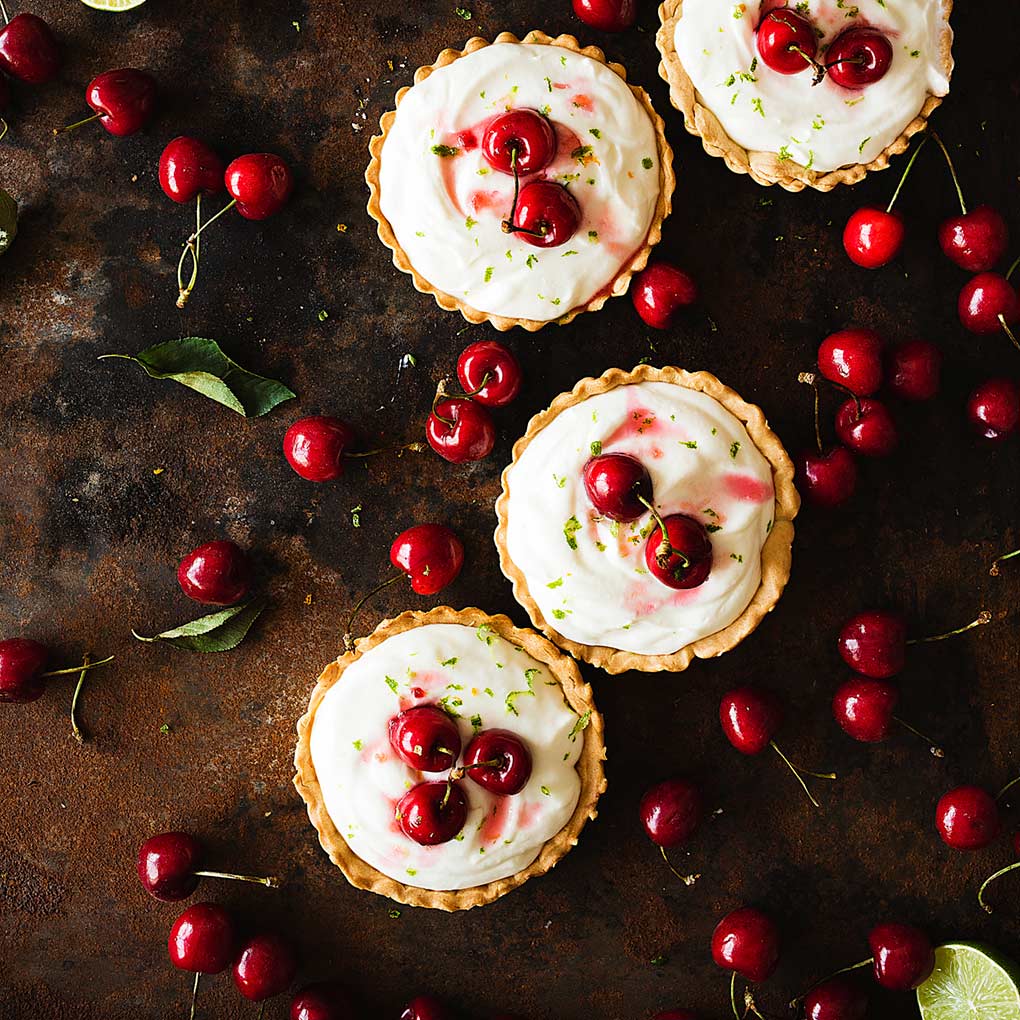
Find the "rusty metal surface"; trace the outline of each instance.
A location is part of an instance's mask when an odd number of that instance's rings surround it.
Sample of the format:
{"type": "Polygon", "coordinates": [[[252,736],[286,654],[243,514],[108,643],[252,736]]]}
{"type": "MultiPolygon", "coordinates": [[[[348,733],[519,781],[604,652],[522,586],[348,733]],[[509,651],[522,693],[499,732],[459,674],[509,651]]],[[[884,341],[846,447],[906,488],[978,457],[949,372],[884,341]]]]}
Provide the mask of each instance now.
{"type": "MultiPolygon", "coordinates": [[[[971,384],[996,371],[1017,373],[1017,355],[1004,340],[968,337],[954,319],[961,274],[936,251],[934,224],[955,208],[947,174],[933,151],[920,162],[901,204],[915,225],[903,259],[877,275],[851,268],[839,245],[840,225],[859,202],[887,200],[897,173],[876,174],[852,191],[792,196],[731,174],[684,133],[656,73],[654,5],[646,3],[639,32],[601,38],[572,18],[567,0],[472,1],[469,25],[443,2],[151,1],[133,14],[103,15],[70,0],[34,0],[62,37],[68,61],[57,85],[19,92],[12,133],[0,149],[0,182],[22,203],[21,233],[0,267],[0,635],[32,634],[70,664],[85,649],[118,656],[86,689],[82,718],[93,740],[79,749],[65,720],[71,687],[57,681],[40,703],[0,711],[0,1019],[184,1016],[188,979],[169,966],[164,943],[176,910],[146,897],[132,872],[136,845],[153,832],[185,826],[209,841],[216,864],[284,876],[284,891],[207,884],[204,894],[291,935],[303,954],[302,977],[342,976],[358,991],[366,1017],[394,1018],[409,995],[430,988],[478,1018],[507,1008],[533,1020],[622,1020],[685,1004],[708,1018],[728,1016],[726,977],[711,964],[707,943],[718,916],[745,901],[766,906],[783,924],[784,962],[758,999],[772,1016],[811,980],[865,955],[868,926],[889,914],[916,921],[938,938],[981,938],[1020,958],[1019,888],[1004,881],[990,918],[974,902],[979,879],[1009,860],[1006,843],[969,857],[944,849],[932,829],[933,803],[956,780],[997,787],[1018,771],[1018,568],[990,579],[988,561],[1017,541],[1018,447],[978,447],[965,430],[961,407],[971,384]],[[645,359],[711,370],[763,408],[792,449],[810,441],[810,394],[794,380],[825,332],[854,320],[899,339],[924,334],[945,347],[945,390],[934,404],[901,412],[905,444],[892,460],[865,466],[859,494],[846,512],[801,515],[791,587],[775,613],[736,651],[677,676],[604,677],[587,670],[607,719],[609,790],[579,846],[553,872],[489,907],[454,916],[409,909],[349,888],[321,852],[291,784],[294,726],[320,667],[337,652],[340,619],[353,598],[386,574],[389,539],[411,522],[448,519],[466,538],[469,565],[442,600],[522,616],[498,570],[490,535],[499,473],[529,416],[582,376],[645,359]],[[376,439],[417,439],[434,386],[467,341],[491,333],[440,311],[393,269],[364,210],[366,147],[373,124],[415,68],[471,35],[536,27],[600,43],[651,91],[677,150],[678,188],[661,251],[697,272],[705,301],[670,334],[650,336],[623,299],[562,329],[508,336],[528,373],[521,399],[498,415],[500,442],[488,461],[458,469],[429,456],[356,465],[341,482],[315,487],[294,476],[279,453],[283,430],[299,413],[336,412],[376,439]],[[287,210],[264,225],[227,217],[207,241],[201,286],[184,314],[173,308],[173,262],[189,216],[162,196],[154,174],[163,142],[187,130],[230,154],[273,148],[297,166],[298,190],[287,210]],[[987,606],[1005,619],[954,642],[911,651],[900,712],[947,745],[941,763],[906,735],[876,748],[853,744],[834,727],[827,704],[843,673],[832,638],[844,616],[874,603],[903,606],[915,632],[957,624],[987,606]],[[194,655],[133,642],[129,629],[160,630],[194,614],[173,579],[177,559],[197,543],[226,535],[255,550],[273,606],[241,649],[223,656],[194,655]],[[249,422],[173,384],[152,382],[127,363],[95,360],[182,334],[214,337],[248,367],[285,379],[301,400],[249,422]],[[797,760],[839,771],[815,812],[776,759],[744,759],[726,744],[715,718],[720,692],[750,678],[778,687],[792,706],[780,743],[797,760]],[[690,889],[675,881],[637,827],[636,801],[649,782],[680,770],[701,777],[718,814],[677,861],[703,878],[690,889]],[[82,87],[95,71],[127,64],[150,68],[163,84],[163,113],[143,135],[121,141],[89,128],[53,141],[49,129],[80,116],[82,87]],[[397,376],[405,352],[418,362],[397,376]]],[[[1020,14],[1014,4],[959,3],[955,90],[938,117],[973,199],[997,202],[1020,237],[1016,116],[1020,14]]],[[[204,984],[204,1016],[254,1016],[224,975],[204,984]]],[[[362,624],[425,602],[400,585],[378,597],[362,624]]],[[[913,1016],[910,998],[874,994],[873,1018],[913,1016]]]]}

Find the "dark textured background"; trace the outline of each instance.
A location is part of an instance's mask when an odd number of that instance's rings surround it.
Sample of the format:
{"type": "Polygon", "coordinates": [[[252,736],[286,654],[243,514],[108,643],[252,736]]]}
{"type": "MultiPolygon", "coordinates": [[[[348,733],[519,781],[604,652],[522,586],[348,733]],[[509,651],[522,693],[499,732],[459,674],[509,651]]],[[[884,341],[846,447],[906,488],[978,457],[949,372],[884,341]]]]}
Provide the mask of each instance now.
{"type": "MultiPolygon", "coordinates": [[[[1010,859],[1007,843],[968,857],[942,847],[931,823],[936,798],[960,779],[997,787],[1017,772],[1018,566],[990,579],[988,561],[1017,542],[1017,445],[981,446],[968,435],[962,409],[970,385],[992,372],[1016,372],[1020,358],[1004,339],[965,335],[953,310],[964,275],[938,253],[932,232],[956,202],[937,150],[926,151],[901,202],[913,230],[903,258],[876,275],[851,267],[840,248],[840,227],[857,203],[887,200],[898,172],[873,175],[851,192],[790,195],[731,174],[685,133],[656,73],[655,11],[646,3],[637,32],[603,38],[577,22],[566,0],[472,1],[469,25],[446,3],[152,0],[133,14],[103,15],[70,0],[35,0],[61,36],[68,60],[58,84],[18,91],[10,135],[0,149],[0,181],[22,204],[21,233],[0,268],[0,635],[28,634],[52,644],[67,665],[87,649],[118,658],[86,687],[82,716],[93,741],[78,748],[66,720],[71,685],[56,681],[42,702],[0,711],[0,1018],[161,1018],[184,1015],[189,979],[168,964],[164,940],[177,910],[146,897],[133,874],[136,846],[150,834],[181,825],[205,837],[216,865],[284,875],[282,892],[211,882],[201,891],[255,923],[277,924],[301,947],[304,978],[341,975],[357,989],[367,1017],[394,1018],[410,994],[432,988],[478,1018],[509,1008],[533,1020],[638,1020],[663,1007],[688,1004],[710,1019],[727,1016],[726,977],[711,964],[707,944],[718,917],[746,900],[769,908],[783,924],[784,962],[759,999],[774,1016],[809,981],[865,955],[868,926],[885,917],[909,918],[940,938],[981,938],[1020,958],[1020,881],[1003,882],[988,918],[973,899],[981,877],[1010,859]],[[447,518],[465,536],[470,561],[443,600],[523,617],[498,569],[490,535],[499,473],[529,416],[582,376],[643,359],[711,370],[765,410],[791,450],[810,441],[810,393],[794,381],[823,335],[854,320],[896,339],[926,335],[946,350],[945,391],[930,406],[902,409],[902,452],[863,469],[859,494],[845,512],[801,514],[792,582],[778,609],[740,649],[681,675],[605,677],[587,669],[607,719],[609,790],[579,846],[551,873],[489,907],[454,916],[406,908],[394,920],[389,901],[349,888],[321,851],[291,784],[294,729],[318,670],[337,652],[340,621],[352,598],[386,575],[389,540],[410,523],[447,518]],[[341,482],[314,487],[290,472],[279,451],[284,428],[300,414],[322,411],[347,417],[370,440],[418,439],[433,388],[468,341],[493,334],[440,311],[393,268],[365,212],[363,173],[371,128],[416,67],[471,35],[536,27],[605,45],[653,95],[677,152],[678,188],[660,252],[691,268],[703,285],[704,302],[670,333],[650,336],[625,298],[564,328],[508,335],[528,377],[519,402],[498,414],[500,441],[488,461],[458,469],[432,456],[355,465],[341,482]],[[227,216],[208,237],[200,288],[184,314],[174,308],[173,264],[190,215],[163,197],[154,173],[162,144],[181,131],[202,135],[228,155],[274,148],[295,164],[299,187],[286,211],[262,225],[227,216]],[[832,640],[844,616],[873,603],[903,607],[916,633],[959,624],[987,606],[1003,619],[963,640],[911,650],[900,712],[947,745],[942,763],[906,734],[876,748],[853,744],[832,723],[827,702],[844,673],[832,640]],[[130,627],[153,633],[198,614],[175,585],[176,561],[195,544],[226,535],[253,549],[274,605],[239,651],[206,657],[133,642],[130,627]],[[301,399],[253,421],[100,354],[192,334],[216,338],[245,365],[286,380],[301,399]],[[721,692],[750,679],[782,689],[792,708],[780,742],[796,759],[840,772],[815,812],[775,756],[747,760],[728,747],[715,718],[721,692]],[[680,770],[699,776],[720,809],[677,863],[704,876],[692,889],[676,882],[638,828],[635,805],[646,784],[680,770]],[[93,127],[53,141],[49,129],[82,116],[82,87],[96,71],[127,64],[152,69],[164,89],[160,116],[143,135],[120,141],[93,127]],[[418,366],[397,373],[405,352],[418,366]]],[[[996,202],[1020,237],[1017,135],[1019,12],[1014,5],[975,0],[959,5],[955,90],[936,118],[955,154],[971,200],[996,202]]],[[[205,983],[205,1016],[254,1016],[225,975],[205,983]]],[[[376,600],[361,625],[425,602],[400,584],[376,600]]],[[[913,1016],[911,998],[874,995],[873,1018],[913,1016]]]]}

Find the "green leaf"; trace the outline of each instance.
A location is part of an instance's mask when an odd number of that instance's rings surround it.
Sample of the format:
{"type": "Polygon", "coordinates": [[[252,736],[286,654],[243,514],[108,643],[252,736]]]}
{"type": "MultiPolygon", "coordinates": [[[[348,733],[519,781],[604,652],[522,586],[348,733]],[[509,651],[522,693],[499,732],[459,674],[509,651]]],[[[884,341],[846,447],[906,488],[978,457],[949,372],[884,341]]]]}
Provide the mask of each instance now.
{"type": "Polygon", "coordinates": [[[266,598],[258,598],[200,618],[152,637],[145,637],[132,630],[133,635],[140,641],[166,643],[180,649],[207,653],[228,651],[238,646],[246,636],[255,621],[267,605],[266,598]]]}
{"type": "Polygon", "coordinates": [[[265,414],[278,404],[297,397],[292,391],[277,381],[247,371],[227,356],[215,341],[197,337],[190,337],[158,344],[141,351],[138,355],[110,354],[100,358],[122,358],[139,364],[151,378],[170,379],[190,388],[244,416],[256,417],[265,414]]]}
{"type": "Polygon", "coordinates": [[[18,208],[17,203],[12,196],[0,187],[0,255],[7,251],[17,235],[18,217],[18,208]]]}

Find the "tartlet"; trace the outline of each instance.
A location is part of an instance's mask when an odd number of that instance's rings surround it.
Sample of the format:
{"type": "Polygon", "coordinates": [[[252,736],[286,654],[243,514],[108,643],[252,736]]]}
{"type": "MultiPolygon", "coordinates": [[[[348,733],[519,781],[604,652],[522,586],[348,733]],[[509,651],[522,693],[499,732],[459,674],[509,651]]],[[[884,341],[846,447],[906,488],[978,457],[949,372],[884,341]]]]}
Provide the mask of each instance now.
{"type": "Polygon", "coordinates": [[[298,726],[295,782],[323,848],[351,884],[405,904],[454,911],[489,903],[552,867],[573,847],[605,788],[603,721],[575,663],[535,631],[518,628],[505,616],[441,607],[425,612],[407,612],[383,623],[323,671],[298,726]],[[528,743],[534,764],[527,785],[513,797],[498,797],[464,780],[469,807],[468,821],[455,839],[437,846],[420,846],[401,832],[393,805],[401,794],[424,779],[394,754],[384,718],[423,704],[438,705],[454,719],[465,740],[481,728],[496,727],[518,733],[528,743]]]}
{"type": "Polygon", "coordinates": [[[495,539],[502,569],[533,623],[564,650],[613,674],[628,671],[681,671],[696,657],[709,658],[729,651],[752,632],[777,602],[790,575],[794,518],[801,502],[793,484],[794,465],[760,409],[747,403],[711,374],[642,365],[629,372],[613,368],[600,377],[584,379],[532,419],[503,474],[495,539]],[[596,511],[582,476],[592,457],[619,452],[644,463],[652,479],[653,504],[662,518],[684,515],[710,544],[710,574],[695,587],[681,592],[665,585],[648,570],[647,547],[659,532],[650,514],[623,525],[596,511]]]}
{"type": "Polygon", "coordinates": [[[574,37],[532,31],[522,39],[504,31],[492,43],[473,37],[462,50],[444,49],[434,64],[417,69],[413,85],[396,93],[396,108],[381,117],[380,134],[372,138],[366,180],[370,190],[368,213],[377,221],[379,238],[393,253],[394,266],[409,274],[417,290],[432,294],[443,309],[460,311],[470,323],[490,322],[498,331],[518,326],[530,331],[600,308],[609,297],[626,293],[631,276],[645,266],[670,209],[675,180],[663,125],[644,89],[626,83],[626,71],[593,46],[582,48],[574,37]],[[510,110],[539,111],[555,128],[556,156],[535,178],[566,186],[580,207],[580,223],[570,242],[557,247],[538,247],[501,228],[513,204],[514,178],[493,169],[484,156],[481,136],[496,116],[510,110]]]}

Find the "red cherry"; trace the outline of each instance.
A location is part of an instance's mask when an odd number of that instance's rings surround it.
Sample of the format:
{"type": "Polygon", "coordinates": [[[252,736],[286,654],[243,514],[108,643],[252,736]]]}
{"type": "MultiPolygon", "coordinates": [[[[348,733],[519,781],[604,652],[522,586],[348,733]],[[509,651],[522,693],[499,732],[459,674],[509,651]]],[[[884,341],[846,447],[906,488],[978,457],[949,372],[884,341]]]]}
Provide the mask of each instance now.
{"type": "Polygon", "coordinates": [[[632,301],[637,312],[644,322],[653,328],[665,330],[671,327],[679,309],[689,306],[696,302],[698,295],[696,283],[689,274],[670,263],[660,261],[651,263],[634,278],[631,288],[632,301]]]}
{"type": "Polygon", "coordinates": [[[86,102],[97,113],[100,124],[112,135],[123,137],[137,133],[150,121],[155,111],[157,94],[157,86],[154,78],[147,72],[131,68],[122,68],[105,72],[95,77],[86,89],[86,102]]]}
{"type": "Polygon", "coordinates": [[[577,232],[581,219],[581,211],[575,198],[563,185],[550,181],[532,181],[521,187],[512,225],[517,236],[531,245],[549,248],[564,245],[577,232]]]}
{"type": "Polygon", "coordinates": [[[398,757],[413,769],[428,773],[440,773],[452,768],[460,754],[462,743],[456,723],[445,711],[434,705],[418,705],[402,712],[390,719],[388,726],[389,742],[398,757]]]}
{"type": "Polygon", "coordinates": [[[848,257],[857,265],[867,269],[877,269],[889,263],[900,253],[905,236],[905,225],[900,213],[872,206],[865,206],[853,213],[846,224],[843,235],[843,244],[848,257]]]}
{"type": "Polygon", "coordinates": [[[454,1020],[453,1014],[443,1002],[430,995],[423,995],[415,998],[405,1007],[400,1016],[400,1020],[454,1020]]]}
{"type": "Polygon", "coordinates": [[[522,378],[520,364],[510,350],[496,340],[474,342],[462,352],[457,363],[457,373],[459,381],[465,392],[480,404],[495,407],[505,406],[514,400],[520,389],[522,378]]]}
{"type": "Polygon", "coordinates": [[[768,747],[782,724],[784,714],[781,702],[773,692],[759,687],[745,686],[727,692],[722,699],[719,712],[720,722],[725,735],[734,748],[746,755],[756,755],[768,747]]]}
{"type": "Polygon", "coordinates": [[[677,847],[688,841],[701,822],[703,811],[703,799],[699,789],[692,781],[682,778],[673,778],[656,784],[647,790],[640,801],[639,815],[646,834],[650,840],[658,846],[665,849],[677,847]]]}
{"type": "Polygon", "coordinates": [[[467,820],[467,799],[460,784],[439,781],[420,783],[407,792],[397,804],[396,815],[401,831],[408,837],[420,845],[431,846],[448,842],[461,832],[467,820]]]}
{"type": "Polygon", "coordinates": [[[811,67],[818,48],[818,39],[813,26],[807,19],[794,11],[784,8],[772,9],[761,21],[756,32],[758,53],[763,63],[772,70],[784,75],[798,74],[811,67]]]}
{"type": "Polygon", "coordinates": [[[203,545],[193,550],[181,560],[177,573],[178,581],[185,595],[201,604],[226,606],[232,605],[243,599],[249,592],[252,584],[252,566],[248,556],[237,544],[227,540],[217,540],[203,545]]]}
{"type": "Polygon", "coordinates": [[[826,52],[826,69],[831,79],[837,84],[848,89],[861,89],[882,79],[888,71],[893,59],[893,48],[888,38],[877,30],[866,28],[854,28],[845,31],[835,39],[826,52]]]}
{"type": "Polygon", "coordinates": [[[324,981],[305,986],[293,999],[289,1011],[289,1020],[356,1020],[356,1015],[347,988],[338,982],[324,981]]]}
{"type": "Polygon", "coordinates": [[[1004,326],[1011,327],[1020,321],[1020,301],[1010,282],[1004,276],[990,272],[983,272],[973,277],[960,291],[958,302],[958,312],[961,323],[967,330],[978,335],[990,335],[998,333],[1004,326]]]}
{"type": "Polygon", "coordinates": [[[650,573],[663,584],[673,589],[684,590],[700,586],[708,577],[712,567],[713,552],[711,541],[703,524],[691,517],[683,514],[674,514],[663,520],[668,541],[664,541],[661,527],[657,524],[645,542],[645,562],[650,573]]]}
{"type": "Polygon", "coordinates": [[[515,168],[520,175],[534,174],[542,170],[551,162],[557,151],[556,134],[549,120],[537,111],[525,108],[516,108],[497,115],[487,125],[482,141],[482,154],[491,167],[506,174],[513,174],[515,168]]]}
{"type": "Polygon", "coordinates": [[[999,212],[989,205],[982,205],[943,221],[938,228],[938,241],[945,255],[960,267],[970,272],[984,272],[993,269],[1007,250],[1009,238],[1008,226],[999,212]]]}
{"type": "Polygon", "coordinates": [[[203,848],[196,838],[185,832],[170,832],[151,837],[140,846],[137,862],[138,876],[145,890],[156,899],[168,902],[183,900],[192,894],[198,886],[199,878],[196,873],[201,863],[203,848]]]}
{"type": "Polygon", "coordinates": [[[844,660],[855,672],[874,679],[887,679],[903,671],[906,659],[906,622],[900,613],[877,610],[859,613],[848,620],[840,632],[838,640],[839,652],[844,660]]]}
{"type": "Polygon", "coordinates": [[[887,357],[886,372],[888,389],[898,397],[905,400],[922,401],[931,399],[938,393],[942,366],[942,354],[938,347],[928,341],[917,339],[900,344],[890,350],[887,357]]]}
{"type": "Polygon", "coordinates": [[[582,478],[587,496],[595,510],[600,514],[612,520],[623,522],[634,521],[646,513],[653,496],[651,477],[643,464],[631,455],[619,453],[608,453],[595,456],[588,460],[582,470],[582,478]]]}
{"type": "Polygon", "coordinates": [[[442,525],[430,523],[414,526],[402,532],[393,542],[390,549],[390,561],[396,568],[407,576],[415,592],[424,595],[436,594],[456,579],[462,568],[464,560],[464,548],[459,538],[449,529],[442,525]]]}
{"type": "Polygon", "coordinates": [[[42,673],[49,657],[48,649],[41,643],[31,639],[21,638],[12,638],[0,641],[0,703],[28,703],[38,700],[45,691],[45,680],[42,673]]]}
{"type": "Polygon", "coordinates": [[[842,684],[837,690],[832,703],[832,709],[835,720],[844,731],[855,740],[870,743],[883,741],[888,737],[894,720],[894,713],[899,697],[898,689],[887,681],[854,676],[842,684]]]}
{"type": "Polygon", "coordinates": [[[278,935],[270,933],[256,935],[248,939],[242,947],[233,967],[233,979],[238,990],[247,1000],[260,1002],[283,992],[292,983],[297,971],[297,960],[289,944],[278,935]]]}
{"type": "Polygon", "coordinates": [[[490,792],[502,796],[515,795],[524,789],[532,773],[532,757],[526,745],[517,735],[505,730],[483,730],[473,737],[465,750],[463,768],[467,777],[490,792]]]}
{"type": "Polygon", "coordinates": [[[824,377],[847,388],[858,396],[869,396],[880,388],[883,378],[882,354],[883,342],[880,336],[873,330],[861,328],[849,328],[830,335],[819,346],[817,361],[819,370],[824,377]]]}
{"type": "Polygon", "coordinates": [[[807,993],[804,999],[805,1020],[864,1020],[867,1012],[868,996],[859,983],[845,976],[840,975],[830,979],[817,986],[807,993]]]}
{"type": "Polygon", "coordinates": [[[637,0],[572,0],[574,14],[593,29],[610,32],[620,32],[632,26],[637,18],[637,0]]]}
{"type": "Polygon", "coordinates": [[[936,808],[936,826],[943,841],[951,848],[963,851],[973,851],[983,849],[995,841],[1001,830],[1001,822],[996,800],[982,788],[971,785],[962,785],[949,791],[940,799],[936,808]]]}
{"type": "Polygon", "coordinates": [[[44,84],[54,79],[59,72],[62,62],[57,42],[47,22],[34,14],[24,13],[17,15],[0,30],[0,70],[14,78],[30,84],[44,84]]]}
{"type": "Polygon", "coordinates": [[[1020,422],[1020,390],[1012,380],[1005,378],[994,378],[985,381],[975,388],[968,399],[967,414],[972,425],[983,438],[995,441],[1004,440],[1015,433],[1020,422]]]}
{"type": "Polygon", "coordinates": [[[279,211],[287,201],[293,189],[293,178],[289,167],[279,156],[269,153],[255,153],[240,156],[229,164],[225,172],[225,186],[234,201],[239,214],[249,220],[265,220],[279,211]]]}
{"type": "Polygon", "coordinates": [[[438,400],[426,423],[426,434],[428,442],[435,452],[451,463],[461,463],[480,460],[488,456],[495,444],[496,432],[490,412],[483,406],[469,399],[456,397],[438,400]]]}
{"type": "Polygon", "coordinates": [[[729,913],[719,922],[714,931],[711,944],[713,959],[718,966],[734,972],[754,983],[764,982],[774,971],[779,961],[779,933],[773,921],[762,912],[754,908],[744,907],[729,913]]]}
{"type": "Polygon", "coordinates": [[[235,931],[232,917],[223,907],[210,903],[199,903],[188,908],[179,916],[172,927],[168,941],[168,949],[171,961],[176,968],[198,973],[212,974],[221,972],[231,964],[234,955],[235,931]]]}
{"type": "Polygon", "coordinates": [[[927,979],[933,971],[935,963],[934,949],[926,934],[913,926],[897,923],[884,923],[873,927],[868,939],[874,960],[873,965],[875,980],[884,988],[895,991],[907,991],[915,989],[927,979]]]}
{"type": "Polygon", "coordinates": [[[310,416],[294,422],[286,432],[283,443],[284,454],[294,471],[307,480],[317,482],[331,480],[341,477],[344,472],[344,460],[347,449],[355,443],[355,433],[346,423],[332,416],[310,416]]]}
{"type": "Polygon", "coordinates": [[[808,450],[801,453],[796,461],[798,487],[802,490],[809,501],[815,505],[826,508],[834,508],[843,504],[854,494],[857,481],[857,468],[853,457],[845,447],[837,446],[825,451],[808,450]]]}
{"type": "Polygon", "coordinates": [[[161,155],[159,163],[159,182],[164,192],[176,203],[186,203],[192,201],[199,195],[213,196],[223,189],[224,164],[217,153],[203,141],[189,136],[179,136],[167,144],[161,155]]]}
{"type": "Polygon", "coordinates": [[[684,1009],[671,1009],[657,1013],[653,1016],[652,1020],[699,1020],[698,1016],[695,1012],[684,1009]]]}
{"type": "Polygon", "coordinates": [[[890,455],[898,446],[898,434],[895,422],[886,406],[875,398],[863,398],[858,402],[851,397],[838,410],[835,423],[835,431],[840,441],[853,452],[863,456],[882,457],[890,455]]]}

